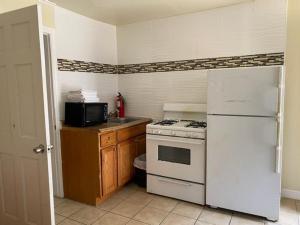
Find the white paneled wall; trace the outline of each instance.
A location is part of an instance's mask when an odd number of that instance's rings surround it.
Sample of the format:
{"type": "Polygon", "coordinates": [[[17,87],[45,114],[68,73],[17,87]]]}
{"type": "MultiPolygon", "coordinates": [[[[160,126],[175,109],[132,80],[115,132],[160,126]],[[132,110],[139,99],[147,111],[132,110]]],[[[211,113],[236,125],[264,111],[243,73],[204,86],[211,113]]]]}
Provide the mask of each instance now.
{"type": "Polygon", "coordinates": [[[163,116],[162,106],[164,102],[169,102],[202,103],[206,103],[207,72],[206,69],[201,71],[187,71],[173,72],[151,73],[139,74],[119,75],[119,91],[125,96],[126,110],[127,116],[137,116],[148,117],[158,119],[163,116]]]}
{"type": "MultiPolygon", "coordinates": [[[[59,7],[56,7],[56,52],[58,58],[112,64],[117,64],[117,53],[116,30],[115,26],[96,21],[59,7]]],[[[117,75],[105,74],[100,74],[77,72],[58,71],[58,89],[60,109],[60,119],[64,119],[64,104],[67,92],[73,90],[82,89],[80,88],[97,90],[101,101],[109,103],[109,110],[114,110],[114,103],[113,99],[116,94],[118,89],[117,85],[118,85],[117,75]]]]}
{"type": "Polygon", "coordinates": [[[55,15],[56,23],[56,34],[57,58],[72,59],[111,64],[117,64],[117,53],[116,30],[116,26],[115,26],[91,19],[60,7],[56,7],[55,15]]]}
{"type": "Polygon", "coordinates": [[[131,24],[117,27],[118,57],[118,63],[123,64],[153,62],[188,59],[215,57],[250,54],[266,53],[283,51],[285,47],[286,29],[286,0],[256,0],[236,5],[202,12],[131,24]]]}
{"type": "MultiPolygon", "coordinates": [[[[244,3],[217,9],[179,16],[119,26],[117,27],[90,19],[59,7],[56,10],[56,41],[58,58],[72,59],[112,64],[127,64],[214,57],[276,52],[281,52],[285,50],[286,29],[286,0],[255,0],[244,3]]],[[[120,75],[119,78],[115,75],[69,72],[60,71],[58,75],[59,79],[59,95],[60,104],[63,105],[66,91],[80,88],[95,89],[99,91],[101,100],[109,102],[110,110],[114,110],[113,97],[119,89],[126,98],[127,115],[134,116],[144,116],[158,118],[162,117],[162,106],[164,102],[206,102],[206,71],[191,71],[120,75]]],[[[61,107],[61,115],[63,115],[63,107],[61,107]]]]}
{"type": "MultiPolygon", "coordinates": [[[[255,0],[240,4],[197,13],[120,26],[117,27],[118,59],[118,64],[130,64],[165,61],[241,55],[264,53],[281,52],[285,51],[286,29],[286,0],[255,0]]],[[[127,114],[131,116],[144,116],[158,118],[162,117],[162,104],[169,101],[178,102],[206,102],[206,71],[187,71],[181,72],[137,74],[119,75],[119,89],[124,95],[127,101],[127,114]]]]}

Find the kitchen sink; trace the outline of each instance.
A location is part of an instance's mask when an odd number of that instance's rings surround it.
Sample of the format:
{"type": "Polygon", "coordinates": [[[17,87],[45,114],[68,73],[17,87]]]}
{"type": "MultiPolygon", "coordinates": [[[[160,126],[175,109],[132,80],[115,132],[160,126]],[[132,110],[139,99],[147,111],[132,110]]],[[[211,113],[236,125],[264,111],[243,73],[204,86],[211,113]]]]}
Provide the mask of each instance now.
{"type": "Polygon", "coordinates": [[[139,119],[134,118],[127,117],[123,118],[112,118],[108,119],[108,122],[115,123],[127,123],[132,122],[137,120],[139,119]]]}

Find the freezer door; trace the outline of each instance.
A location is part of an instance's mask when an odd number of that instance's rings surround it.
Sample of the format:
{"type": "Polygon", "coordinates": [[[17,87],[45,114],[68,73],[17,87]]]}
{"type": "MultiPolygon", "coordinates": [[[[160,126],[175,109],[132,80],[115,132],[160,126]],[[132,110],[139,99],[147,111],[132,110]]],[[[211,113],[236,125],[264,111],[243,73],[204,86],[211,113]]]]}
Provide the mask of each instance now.
{"type": "Polygon", "coordinates": [[[277,122],[274,118],[252,117],[221,116],[208,116],[207,151],[207,204],[209,205],[266,217],[272,220],[277,220],[279,215],[280,199],[280,175],[276,168],[280,159],[276,156],[277,122]]]}
{"type": "Polygon", "coordinates": [[[208,73],[208,114],[242,115],[274,116],[278,111],[278,103],[279,95],[278,90],[280,83],[280,77],[282,69],[281,67],[259,67],[255,68],[246,68],[214,70],[210,70],[208,73]]]}

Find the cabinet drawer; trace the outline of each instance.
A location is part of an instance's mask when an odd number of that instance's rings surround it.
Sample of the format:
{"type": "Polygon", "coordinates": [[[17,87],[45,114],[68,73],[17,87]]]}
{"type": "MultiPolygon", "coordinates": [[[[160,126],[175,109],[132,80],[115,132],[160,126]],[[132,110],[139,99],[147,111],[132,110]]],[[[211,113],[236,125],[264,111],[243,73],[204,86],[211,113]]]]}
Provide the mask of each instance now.
{"type": "Polygon", "coordinates": [[[137,135],[144,134],[146,131],[146,123],[138,125],[131,127],[125,128],[118,131],[117,134],[118,142],[124,141],[131,138],[132,137],[139,136],[137,135]]]}
{"type": "Polygon", "coordinates": [[[163,177],[147,174],[147,192],[148,192],[164,196],[166,196],[186,201],[204,205],[205,203],[205,186],[201,184],[198,184],[179,180],[163,177]]]}
{"type": "Polygon", "coordinates": [[[113,145],[117,144],[116,143],[116,136],[115,132],[108,132],[110,133],[101,134],[100,137],[100,146],[101,148],[113,145]]]}

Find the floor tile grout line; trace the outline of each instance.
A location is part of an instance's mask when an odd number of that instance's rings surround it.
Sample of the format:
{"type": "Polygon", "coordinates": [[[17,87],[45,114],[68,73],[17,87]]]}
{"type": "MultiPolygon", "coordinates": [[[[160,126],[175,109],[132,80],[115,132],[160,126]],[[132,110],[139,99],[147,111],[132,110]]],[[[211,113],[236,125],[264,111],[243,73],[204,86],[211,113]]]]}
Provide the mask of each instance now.
{"type": "Polygon", "coordinates": [[[92,223],[90,224],[92,225],[96,224],[97,221],[109,213],[111,212],[107,211],[104,210],[105,212],[103,215],[98,218],[92,223]]]}
{"type": "Polygon", "coordinates": [[[176,207],[179,203],[180,202],[177,202],[172,210],[169,212],[168,213],[165,218],[161,221],[160,225],[162,224],[171,213],[176,207]]]}
{"type": "MultiPolygon", "coordinates": [[[[140,222],[144,223],[146,222],[136,219],[133,218],[142,211],[147,207],[148,207],[152,208],[157,209],[157,208],[150,206],[149,207],[150,203],[155,199],[151,199],[141,210],[134,215],[132,219],[137,221],[140,222]]],[[[164,217],[161,223],[158,224],[161,224],[164,220],[166,218],[169,214],[169,212],[166,216],[166,217],[164,217]]],[[[150,194],[148,192],[145,193],[150,194]]],[[[168,211],[162,210],[166,212],[168,211]]],[[[148,224],[147,222],[146,224],[148,224]]]]}
{"type": "Polygon", "coordinates": [[[64,203],[62,202],[65,201],[65,198],[62,198],[53,196],[54,198],[54,208],[64,203]],[[59,199],[63,201],[59,203],[60,204],[55,205],[55,199],[59,199]]]}
{"type": "Polygon", "coordinates": [[[55,220],[55,225],[57,224],[58,225],[62,223],[62,222],[68,218],[64,217],[65,218],[61,221],[57,223],[56,222],[55,220]]]}
{"type": "MultiPolygon", "coordinates": [[[[178,202],[174,207],[169,213],[167,216],[162,222],[171,214],[174,214],[185,218],[194,220],[194,222],[195,220],[194,225],[196,224],[198,220],[197,219],[182,215],[178,213],[174,212],[174,211],[177,206],[178,205],[182,202],[178,202]]],[[[202,209],[199,215],[200,215],[203,209],[202,209]]]]}
{"type": "Polygon", "coordinates": [[[175,212],[173,211],[171,211],[172,214],[176,214],[176,215],[184,217],[190,219],[196,220],[197,221],[198,216],[196,219],[194,218],[189,217],[175,212]]]}
{"type": "Polygon", "coordinates": [[[196,220],[199,221],[200,216],[202,215],[204,210],[205,210],[206,206],[203,206],[202,210],[201,211],[196,220]]]}
{"type": "Polygon", "coordinates": [[[133,218],[144,209],[153,201],[153,200],[152,196],[151,199],[145,206],[141,208],[142,209],[138,211],[133,217],[133,218]]]}
{"type": "MultiPolygon", "coordinates": [[[[119,197],[121,200],[122,198],[122,200],[110,209],[108,210],[102,209],[104,208],[99,208],[100,209],[110,212],[112,211],[110,210],[112,210],[118,206],[123,202],[129,198],[131,196],[127,196],[126,198],[119,197]]],[[[138,192],[136,189],[131,195],[132,195],[138,192]]],[[[115,194],[119,193],[117,192],[115,193],[113,194],[115,194]]],[[[97,209],[98,207],[96,205],[97,209]]],[[[100,204],[101,206],[101,203],[100,204]]]]}
{"type": "Polygon", "coordinates": [[[65,221],[66,220],[71,220],[78,223],[82,225],[86,225],[85,224],[75,220],[68,217],[65,217],[64,220],[63,220],[56,225],[58,225],[65,221]]]}
{"type": "Polygon", "coordinates": [[[109,210],[105,210],[100,208],[101,210],[105,211],[105,214],[104,214],[97,219],[97,220],[92,223],[92,225],[94,224],[100,219],[106,215],[110,213],[111,214],[117,215],[118,216],[122,216],[126,218],[131,219],[129,218],[119,214],[117,214],[111,211],[112,210],[118,206],[119,205],[127,199],[122,199],[122,201],[118,203],[117,204],[116,206],[109,210]]]}
{"type": "Polygon", "coordinates": [[[83,205],[81,208],[76,210],[76,211],[73,212],[68,216],[63,215],[58,212],[55,211],[55,213],[66,218],[71,218],[69,217],[83,209],[83,205]]]}
{"type": "MultiPolygon", "coordinates": [[[[122,216],[128,219],[127,225],[131,220],[134,221],[138,221],[144,223],[146,223],[144,221],[137,219],[133,218],[147,207],[150,207],[156,209],[160,209],[155,207],[150,206],[150,205],[155,199],[156,194],[155,196],[150,199],[150,201],[141,208],[131,217],[124,216],[117,213],[112,212],[112,210],[130,198],[134,193],[138,193],[138,192],[152,195],[151,194],[144,191],[135,189],[131,192],[133,193],[128,194],[126,198],[119,198],[120,202],[118,202],[115,206],[108,210],[106,209],[98,208],[97,206],[98,209],[103,211],[105,213],[104,214],[97,218],[94,223],[102,217],[108,214],[109,213],[122,216]]],[[[76,221],[77,223],[84,224],[79,221],[76,220],[71,218],[72,216],[82,210],[86,207],[93,207],[88,205],[76,202],[76,201],[71,200],[69,201],[79,204],[80,208],[77,210],[71,213],[70,215],[66,216],[56,211],[56,208],[61,206],[64,202],[65,201],[61,201],[59,204],[55,205],[55,214],[62,217],[63,220],[56,224],[61,224],[67,219],[71,220],[72,221],[76,221]]],[[[182,215],[178,213],[174,212],[176,208],[182,201],[178,200],[171,209],[170,211],[163,211],[167,212],[165,216],[162,217],[162,221],[158,224],[163,224],[166,220],[166,218],[171,215],[169,214],[174,214],[182,216],[186,218],[193,219],[195,219],[188,216],[182,215]]],[[[294,209],[296,208],[297,218],[298,224],[295,220],[296,224],[300,225],[300,203],[293,199],[292,204],[294,209]],[[298,208],[298,204],[299,206],[299,211],[298,208]]],[[[194,224],[196,224],[204,213],[204,211],[210,209],[210,207],[204,206],[202,206],[202,208],[194,224]]],[[[233,223],[233,217],[240,214],[230,213],[230,220],[228,224],[229,225],[233,223]]],[[[265,220],[260,220],[261,224],[268,225],[268,221],[264,219],[265,220]]],[[[287,207],[286,205],[282,206],[281,204],[281,208],[287,207]]],[[[64,198],[63,200],[67,200],[68,201],[69,199],[64,198]]],[[[275,224],[279,225],[278,222],[273,224],[275,225],[275,224]]],[[[269,223],[272,224],[274,223],[269,223]]]]}
{"type": "MultiPolygon", "coordinates": [[[[112,210],[116,208],[123,202],[129,199],[130,197],[130,196],[128,197],[122,201],[110,210],[110,212],[117,215],[124,216],[124,217],[132,219],[140,212],[146,207],[149,206],[147,205],[151,203],[150,202],[154,199],[152,199],[144,206],[135,214],[134,215],[132,218],[119,214],[115,212],[112,212],[112,210]]],[[[138,192],[140,191],[136,191],[136,192],[132,194],[132,195],[138,192]]],[[[141,193],[143,193],[142,191],[141,193]]]]}
{"type": "MultiPolygon", "coordinates": [[[[65,216],[60,214],[55,211],[55,213],[59,215],[64,217],[65,219],[63,220],[69,219],[76,222],[83,224],[85,224],[81,222],[72,218],[71,217],[75,214],[82,210],[86,207],[86,208],[88,207],[92,207],[93,209],[93,206],[82,203],[79,203],[81,206],[82,204],[81,208],[75,211],[71,214],[69,216],[65,216]]],[[[101,210],[105,212],[102,216],[98,217],[97,220],[96,220],[91,224],[93,224],[99,219],[103,216],[107,214],[108,212],[107,210],[101,209],[100,209],[95,206],[95,209],[101,210]]],[[[66,198],[66,200],[70,200],[68,199],[66,198]]],[[[62,220],[59,224],[62,222],[63,222],[62,220]]],[[[77,202],[76,203],[77,205],[77,202]]]]}
{"type": "MultiPolygon", "coordinates": [[[[201,212],[196,221],[204,222],[209,224],[210,225],[211,225],[210,222],[204,221],[205,220],[200,220],[200,218],[203,213],[205,209],[217,211],[221,210],[222,212],[222,209],[220,208],[212,208],[206,205],[204,207],[203,205],[203,210],[201,212]]],[[[231,212],[229,214],[230,215],[230,219],[228,224],[226,225],[230,225],[232,219],[234,214],[235,213],[231,212]]],[[[227,214],[228,216],[228,213],[226,213],[227,214]]]]}
{"type": "Polygon", "coordinates": [[[129,224],[132,220],[138,222],[148,225],[152,225],[151,224],[144,222],[131,218],[125,225],[129,224]]]}
{"type": "MultiPolygon", "coordinates": [[[[153,200],[153,196],[152,196],[150,201],[143,207],[142,208],[142,209],[138,211],[140,212],[138,212],[134,215],[132,219],[134,219],[134,217],[138,214],[148,206],[149,206],[149,205],[153,200]]],[[[146,193],[148,194],[147,191],[146,193]]],[[[140,222],[142,222],[141,220],[140,222]]],[[[143,223],[145,223],[144,221],[143,223]]],[[[146,224],[148,224],[147,222],[146,224]]]]}
{"type": "MultiPolygon", "coordinates": [[[[71,214],[68,216],[62,215],[58,213],[55,210],[55,213],[65,218],[64,219],[64,220],[59,223],[59,224],[65,220],[68,219],[82,224],[84,224],[79,221],[72,218],[70,217],[72,216],[82,210],[83,210],[84,207],[94,207],[89,205],[88,205],[80,203],[78,203],[82,205],[83,206],[79,209],[75,211],[71,214]]],[[[96,208],[100,210],[102,210],[106,212],[101,216],[96,219],[92,224],[96,223],[98,219],[99,219],[105,215],[109,213],[115,214],[116,215],[120,215],[109,211],[116,207],[130,197],[129,195],[128,197],[124,198],[119,197],[123,200],[121,202],[116,205],[116,206],[109,210],[107,210],[95,207],[96,208]]],[[[137,191],[139,190],[135,190],[132,194],[139,192],[137,191]]],[[[65,198],[63,199],[70,200],[66,198],[65,198]]],[[[127,217],[125,218],[132,219],[128,217],[127,217]]],[[[61,204],[64,202],[60,203],[61,204]]]]}
{"type": "Polygon", "coordinates": [[[298,207],[297,200],[295,200],[296,213],[298,218],[298,225],[300,225],[300,212],[298,212],[298,207]]]}
{"type": "MultiPolygon", "coordinates": [[[[85,223],[83,223],[75,219],[71,218],[71,216],[72,216],[80,211],[84,209],[85,208],[81,208],[81,209],[75,212],[68,217],[66,218],[71,220],[85,225],[85,223]]],[[[94,222],[90,223],[93,224],[99,219],[108,213],[107,212],[107,211],[100,209],[103,211],[104,211],[106,212],[102,215],[98,217],[97,218],[94,222]]],[[[91,206],[87,205],[87,207],[93,207],[91,206]]],[[[97,209],[96,206],[95,209],[97,209]]]]}
{"type": "Polygon", "coordinates": [[[233,217],[233,213],[231,213],[230,221],[229,221],[228,225],[232,225],[231,224],[233,217]]]}
{"type": "Polygon", "coordinates": [[[122,200],[110,209],[108,211],[110,212],[117,207],[127,199],[129,197],[123,199],[122,197],[122,200]]]}
{"type": "MultiPolygon", "coordinates": [[[[113,212],[111,211],[123,202],[126,201],[129,197],[127,199],[123,199],[120,203],[116,204],[118,205],[114,207],[109,211],[108,210],[106,214],[109,213],[119,216],[121,216],[131,220],[136,220],[134,221],[143,222],[133,218],[135,217],[135,216],[145,208],[148,206],[153,199],[152,199],[144,206],[135,214],[132,218],[127,216],[122,215],[115,212],[113,212]]],[[[143,223],[145,223],[144,221],[143,223]]],[[[148,224],[147,222],[146,224],[148,224]]]]}

